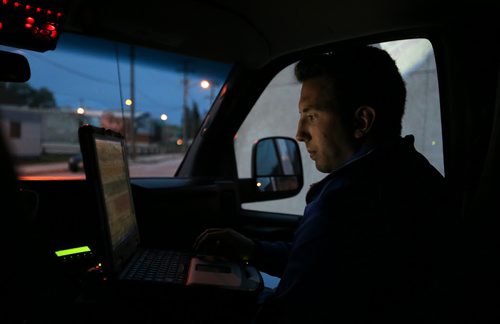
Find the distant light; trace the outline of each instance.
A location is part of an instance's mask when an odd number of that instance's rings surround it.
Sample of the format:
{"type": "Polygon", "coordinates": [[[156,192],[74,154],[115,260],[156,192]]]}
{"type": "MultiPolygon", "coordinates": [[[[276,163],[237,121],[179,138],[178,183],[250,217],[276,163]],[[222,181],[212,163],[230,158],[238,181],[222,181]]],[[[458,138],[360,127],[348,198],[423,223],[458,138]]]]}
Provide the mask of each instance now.
{"type": "Polygon", "coordinates": [[[132,104],[132,100],[131,99],[127,99],[126,98],[125,103],[127,106],[131,106],[132,104]]]}
{"type": "Polygon", "coordinates": [[[85,113],[85,109],[81,107],[78,107],[76,111],[78,113],[76,114],[83,115],[85,113]]]}
{"type": "Polygon", "coordinates": [[[179,146],[183,144],[183,140],[179,138],[178,140],[177,138],[176,144],[179,146]]]}
{"type": "Polygon", "coordinates": [[[202,80],[204,81],[201,81],[200,86],[205,89],[206,89],[210,87],[210,82],[206,80],[202,80]]]}
{"type": "Polygon", "coordinates": [[[259,182],[256,183],[257,187],[261,187],[263,185],[259,182]]]}
{"type": "Polygon", "coordinates": [[[432,146],[435,146],[436,145],[436,141],[434,139],[431,143],[432,146]]]}
{"type": "Polygon", "coordinates": [[[166,121],[168,118],[167,114],[163,114],[165,113],[161,114],[160,119],[164,121],[166,121]]]}

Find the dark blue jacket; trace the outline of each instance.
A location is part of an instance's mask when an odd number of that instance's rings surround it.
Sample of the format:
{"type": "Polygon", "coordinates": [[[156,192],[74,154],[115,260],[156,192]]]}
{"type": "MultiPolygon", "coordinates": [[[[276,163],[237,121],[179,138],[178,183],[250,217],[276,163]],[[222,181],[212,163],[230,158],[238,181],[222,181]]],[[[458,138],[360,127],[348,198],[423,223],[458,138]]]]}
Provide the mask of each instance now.
{"type": "Polygon", "coordinates": [[[306,198],[307,204],[303,217],[291,243],[277,242],[260,242],[258,265],[262,265],[262,270],[281,278],[275,293],[264,305],[258,317],[260,321],[281,322],[324,321],[330,323],[334,320],[344,322],[431,322],[436,316],[436,299],[447,251],[444,247],[448,242],[447,234],[453,228],[444,211],[447,200],[443,176],[414,148],[412,135],[375,148],[361,150],[346,164],[311,187],[306,198]]]}

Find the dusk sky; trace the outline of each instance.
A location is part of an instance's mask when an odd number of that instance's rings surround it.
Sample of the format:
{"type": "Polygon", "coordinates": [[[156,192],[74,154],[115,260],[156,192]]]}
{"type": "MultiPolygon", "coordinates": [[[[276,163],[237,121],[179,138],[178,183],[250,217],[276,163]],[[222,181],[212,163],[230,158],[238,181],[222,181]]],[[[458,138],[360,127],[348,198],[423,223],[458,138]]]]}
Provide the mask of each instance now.
{"type": "MultiPolygon", "coordinates": [[[[106,42],[98,43],[99,51],[107,52],[107,56],[103,55],[81,55],[67,50],[62,35],[56,51],[49,51],[42,53],[25,50],[15,50],[24,54],[30,63],[31,69],[31,77],[28,82],[35,90],[45,86],[53,93],[59,107],[67,109],[75,109],[80,106],[92,110],[120,110],[122,101],[130,97],[131,92],[130,53],[129,47],[106,42]]],[[[153,118],[165,113],[169,116],[168,122],[175,124],[180,123],[183,100],[183,59],[173,54],[167,54],[145,49],[136,49],[135,80],[135,96],[136,112],[150,112],[153,118]]],[[[210,97],[210,90],[201,88],[200,83],[204,78],[217,81],[213,94],[217,94],[229,71],[231,65],[201,61],[189,57],[189,106],[196,102],[202,115],[209,109],[210,97]]],[[[86,52],[95,54],[92,50],[86,52]]]]}

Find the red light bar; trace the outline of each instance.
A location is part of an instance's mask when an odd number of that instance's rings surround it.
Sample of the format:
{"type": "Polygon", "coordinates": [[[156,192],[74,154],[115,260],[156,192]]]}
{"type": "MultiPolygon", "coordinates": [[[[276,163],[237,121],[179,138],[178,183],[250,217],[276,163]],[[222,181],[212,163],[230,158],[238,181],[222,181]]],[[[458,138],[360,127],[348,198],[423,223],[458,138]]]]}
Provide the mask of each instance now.
{"type": "Polygon", "coordinates": [[[37,0],[19,0],[15,1],[9,0],[2,0],[0,3],[0,44],[42,52],[55,49],[58,38],[61,32],[61,27],[66,10],[67,1],[63,0],[49,0],[45,1],[37,0]]]}

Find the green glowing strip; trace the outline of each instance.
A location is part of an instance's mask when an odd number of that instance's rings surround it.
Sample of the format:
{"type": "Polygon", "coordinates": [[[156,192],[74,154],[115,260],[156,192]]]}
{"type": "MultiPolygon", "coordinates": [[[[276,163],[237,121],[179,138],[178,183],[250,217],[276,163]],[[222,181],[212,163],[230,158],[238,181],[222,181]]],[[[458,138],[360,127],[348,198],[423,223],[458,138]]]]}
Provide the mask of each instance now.
{"type": "Polygon", "coordinates": [[[87,246],[81,246],[83,247],[79,247],[68,249],[56,251],[55,254],[59,257],[76,254],[85,252],[89,252],[91,251],[89,247],[87,246]]]}

